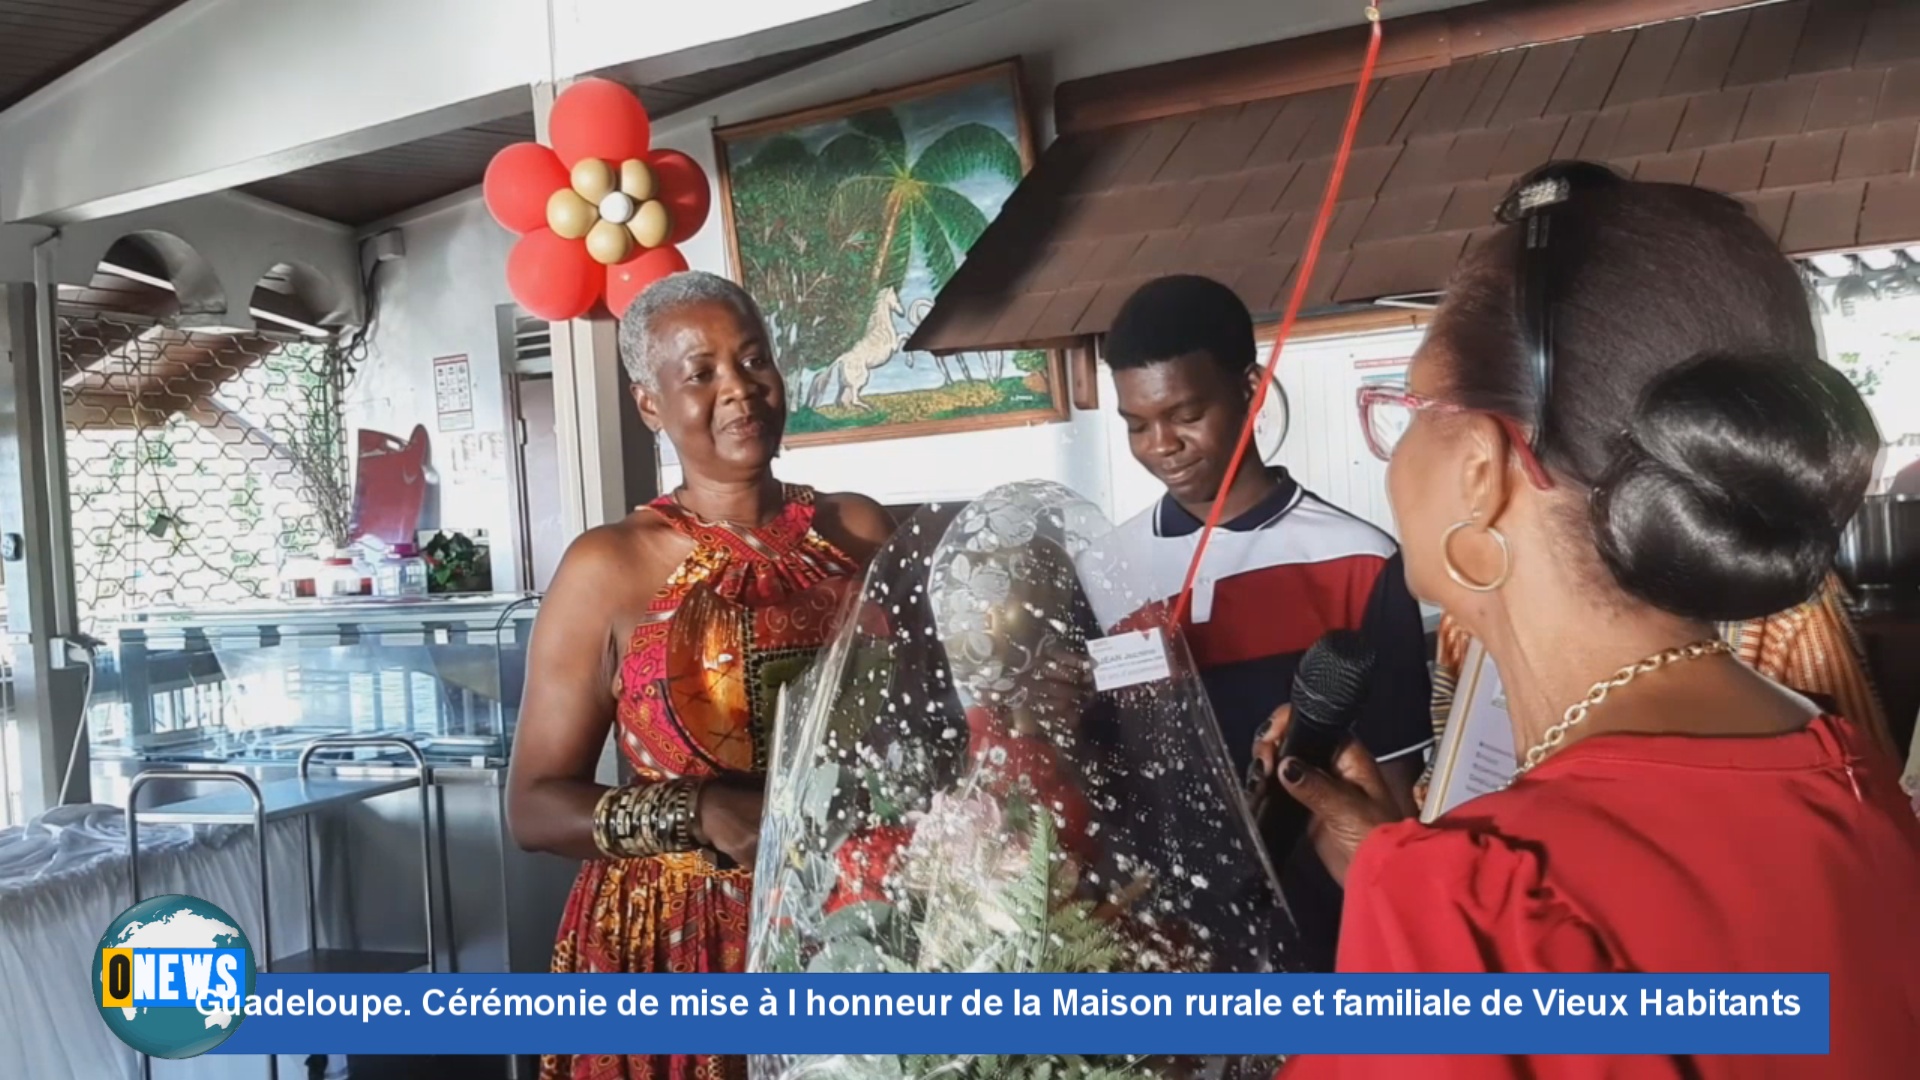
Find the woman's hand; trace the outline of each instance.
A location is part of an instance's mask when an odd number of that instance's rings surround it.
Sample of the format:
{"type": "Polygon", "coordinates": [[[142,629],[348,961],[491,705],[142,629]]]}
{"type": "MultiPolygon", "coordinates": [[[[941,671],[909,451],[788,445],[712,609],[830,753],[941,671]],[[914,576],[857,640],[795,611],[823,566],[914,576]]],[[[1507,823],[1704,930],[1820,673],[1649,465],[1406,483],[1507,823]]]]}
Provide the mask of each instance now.
{"type": "Polygon", "coordinates": [[[755,865],[764,807],[764,787],[716,779],[703,785],[699,794],[694,827],[695,839],[703,846],[717,850],[732,859],[737,866],[750,869],[755,865]]]}
{"type": "Polygon", "coordinates": [[[1256,781],[1270,782],[1276,775],[1281,786],[1313,815],[1307,834],[1332,877],[1343,885],[1355,851],[1372,829],[1413,816],[1414,809],[1392,794],[1371,754],[1356,740],[1349,740],[1335,758],[1332,775],[1292,758],[1276,761],[1292,713],[1290,704],[1276,710],[1254,747],[1256,781]]]}
{"type": "Polygon", "coordinates": [[[1024,710],[1043,726],[1056,729],[1076,723],[1082,712],[1091,687],[1092,663],[1086,655],[1054,644],[1042,652],[1039,662],[1024,682],[1027,695],[1024,710]]]}

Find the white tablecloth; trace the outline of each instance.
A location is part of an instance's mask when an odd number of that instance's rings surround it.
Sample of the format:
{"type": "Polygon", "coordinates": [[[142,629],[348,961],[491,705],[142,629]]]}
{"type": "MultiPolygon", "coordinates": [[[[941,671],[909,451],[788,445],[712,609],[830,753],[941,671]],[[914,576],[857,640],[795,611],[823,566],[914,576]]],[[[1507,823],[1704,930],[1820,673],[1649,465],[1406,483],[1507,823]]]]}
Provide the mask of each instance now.
{"type": "MultiPolygon", "coordinates": [[[[112,806],[90,805],[56,808],[25,826],[0,830],[0,1062],[6,1075],[32,1080],[133,1080],[139,1075],[136,1056],[101,1022],[87,973],[106,926],[131,902],[123,812],[112,806]]],[[[258,948],[261,917],[255,849],[249,826],[204,827],[143,825],[140,831],[142,895],[181,893],[203,898],[232,915],[258,948]]],[[[269,881],[273,895],[275,950],[280,955],[305,947],[303,838],[297,821],[268,826],[269,881]]],[[[207,1056],[187,1061],[154,1061],[155,1080],[259,1080],[266,1075],[264,1058],[207,1056]]],[[[282,1080],[305,1080],[304,1058],[282,1057],[280,1067],[282,1080]]],[[[330,1060],[329,1076],[345,1076],[345,1058],[330,1060]]]]}

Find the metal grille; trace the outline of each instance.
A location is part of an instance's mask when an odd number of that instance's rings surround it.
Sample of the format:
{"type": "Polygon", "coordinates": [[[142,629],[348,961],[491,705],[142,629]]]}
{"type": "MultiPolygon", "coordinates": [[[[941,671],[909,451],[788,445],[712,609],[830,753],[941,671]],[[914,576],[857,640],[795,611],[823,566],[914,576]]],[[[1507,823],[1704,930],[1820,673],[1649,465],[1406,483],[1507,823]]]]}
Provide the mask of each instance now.
{"type": "Polygon", "coordinates": [[[351,502],[341,410],[344,368],[328,343],[260,333],[191,332],[130,319],[68,313],[59,320],[77,604],[83,625],[137,608],[238,602],[275,595],[278,567],[286,556],[344,540],[351,502]]]}

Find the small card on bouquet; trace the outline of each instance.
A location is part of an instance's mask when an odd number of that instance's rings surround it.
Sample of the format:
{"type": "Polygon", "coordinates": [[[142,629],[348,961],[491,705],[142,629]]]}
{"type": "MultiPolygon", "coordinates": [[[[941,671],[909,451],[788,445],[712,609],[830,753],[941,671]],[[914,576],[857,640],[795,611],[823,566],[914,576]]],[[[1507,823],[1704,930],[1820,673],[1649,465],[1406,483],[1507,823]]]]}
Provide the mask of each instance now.
{"type": "Polygon", "coordinates": [[[1094,664],[1095,688],[1102,693],[1170,678],[1171,669],[1162,629],[1155,627],[1140,631],[1127,632],[1088,641],[1088,652],[1094,664]]]}

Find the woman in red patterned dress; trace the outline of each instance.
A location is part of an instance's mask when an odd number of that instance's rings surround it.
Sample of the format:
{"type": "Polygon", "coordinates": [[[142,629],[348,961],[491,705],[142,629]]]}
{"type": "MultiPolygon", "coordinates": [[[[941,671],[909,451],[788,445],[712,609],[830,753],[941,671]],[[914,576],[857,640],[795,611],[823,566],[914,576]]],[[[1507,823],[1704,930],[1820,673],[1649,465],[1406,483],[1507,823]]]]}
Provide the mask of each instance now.
{"type": "MultiPolygon", "coordinates": [[[[589,531],[572,544],[543,603],[531,640],[526,691],[513,754],[508,803],[511,829],[520,847],[586,859],[563,915],[551,967],[555,972],[726,972],[742,970],[746,953],[751,872],[759,839],[765,765],[777,689],[812,662],[866,563],[893,527],[883,508],[858,495],[823,495],[778,481],[771,471],[786,419],[784,388],[758,307],[737,285],[712,275],[686,272],[663,280],[637,298],[621,320],[620,349],[644,423],[671,440],[683,465],[682,487],[616,523],[589,531]],[[610,728],[633,775],[626,785],[609,789],[594,778],[610,728]]],[[[745,1077],[744,1059],[715,1056],[558,1056],[543,1060],[543,1079],[712,1080],[745,1077]]]]}

